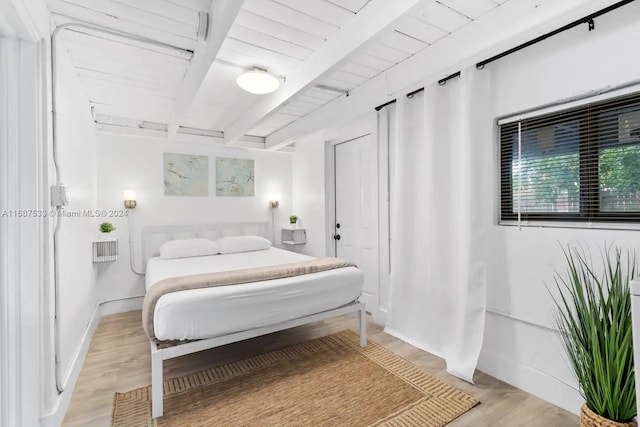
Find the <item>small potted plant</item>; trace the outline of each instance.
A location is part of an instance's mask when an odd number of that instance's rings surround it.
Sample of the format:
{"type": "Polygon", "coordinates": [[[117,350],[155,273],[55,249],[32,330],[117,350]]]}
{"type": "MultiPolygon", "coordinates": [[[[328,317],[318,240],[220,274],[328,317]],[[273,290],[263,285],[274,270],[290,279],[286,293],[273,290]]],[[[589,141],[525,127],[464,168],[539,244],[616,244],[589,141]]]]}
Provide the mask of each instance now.
{"type": "Polygon", "coordinates": [[[109,234],[116,229],[111,222],[104,222],[100,224],[99,229],[103,237],[108,237],[109,234]]]}
{"type": "Polygon", "coordinates": [[[299,217],[295,215],[291,215],[289,218],[292,228],[297,228],[298,222],[299,217]]]}
{"type": "Polygon", "coordinates": [[[602,266],[594,266],[590,256],[581,249],[569,246],[563,250],[567,263],[566,274],[556,274],[556,284],[558,295],[555,299],[556,311],[556,325],[580,387],[580,391],[586,402],[581,410],[581,427],[628,427],[637,425],[632,419],[637,414],[632,333],[631,300],[629,282],[636,274],[636,254],[629,250],[624,257],[621,248],[609,246],[602,252],[602,266]]]}

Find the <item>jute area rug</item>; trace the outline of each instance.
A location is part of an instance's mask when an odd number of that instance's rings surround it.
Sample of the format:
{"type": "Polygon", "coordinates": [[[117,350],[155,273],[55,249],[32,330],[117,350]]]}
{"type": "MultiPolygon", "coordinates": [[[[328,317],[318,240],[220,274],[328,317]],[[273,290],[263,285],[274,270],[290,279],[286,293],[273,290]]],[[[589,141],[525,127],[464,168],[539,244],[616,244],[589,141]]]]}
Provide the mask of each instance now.
{"type": "Polygon", "coordinates": [[[443,426],[479,403],[476,399],[430,375],[381,346],[371,342],[364,348],[360,348],[358,334],[349,330],[337,334],[260,355],[176,379],[166,380],[164,384],[164,416],[153,421],[151,417],[150,386],[114,395],[112,427],[150,426],[399,426],[443,426]]]}

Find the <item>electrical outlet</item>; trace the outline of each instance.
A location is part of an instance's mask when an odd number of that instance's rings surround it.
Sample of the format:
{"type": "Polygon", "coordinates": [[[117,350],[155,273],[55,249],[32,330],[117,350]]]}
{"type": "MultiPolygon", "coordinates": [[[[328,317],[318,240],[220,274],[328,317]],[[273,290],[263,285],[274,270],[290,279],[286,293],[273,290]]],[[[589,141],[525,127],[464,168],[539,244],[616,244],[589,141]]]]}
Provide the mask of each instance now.
{"type": "Polygon", "coordinates": [[[61,207],[69,205],[69,189],[63,184],[58,185],[53,185],[51,188],[51,205],[55,207],[61,207]]]}

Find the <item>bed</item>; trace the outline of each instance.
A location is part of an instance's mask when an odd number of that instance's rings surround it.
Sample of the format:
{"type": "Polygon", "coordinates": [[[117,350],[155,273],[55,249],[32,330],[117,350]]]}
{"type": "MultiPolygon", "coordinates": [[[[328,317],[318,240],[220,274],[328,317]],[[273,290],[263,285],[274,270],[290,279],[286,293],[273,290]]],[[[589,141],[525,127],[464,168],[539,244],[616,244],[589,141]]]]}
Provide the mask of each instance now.
{"type": "MultiPolygon", "coordinates": [[[[362,272],[353,265],[268,280],[175,291],[160,296],[146,315],[152,323],[152,334],[144,327],[150,337],[152,368],[152,414],[154,419],[163,415],[163,361],[169,359],[266,334],[350,313],[359,313],[361,345],[366,346],[366,329],[365,306],[358,301],[362,291],[362,272]]],[[[218,277],[213,273],[230,274],[242,274],[247,271],[277,269],[284,266],[311,264],[315,262],[312,257],[272,247],[262,249],[204,256],[163,259],[157,256],[161,245],[167,241],[196,238],[218,241],[237,236],[267,236],[270,227],[268,223],[243,223],[190,226],[146,227],[143,231],[143,250],[147,266],[145,278],[147,298],[167,282],[200,277],[218,277]]]]}

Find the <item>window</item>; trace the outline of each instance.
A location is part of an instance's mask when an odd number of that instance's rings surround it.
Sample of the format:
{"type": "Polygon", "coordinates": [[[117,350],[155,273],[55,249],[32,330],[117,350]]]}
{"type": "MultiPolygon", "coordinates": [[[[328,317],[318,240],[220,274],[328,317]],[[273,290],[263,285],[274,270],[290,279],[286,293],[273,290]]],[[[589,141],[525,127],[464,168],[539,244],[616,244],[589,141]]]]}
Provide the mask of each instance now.
{"type": "Polygon", "coordinates": [[[640,94],[634,94],[552,113],[500,124],[501,185],[501,220],[546,221],[633,221],[640,222],[640,94]]]}

